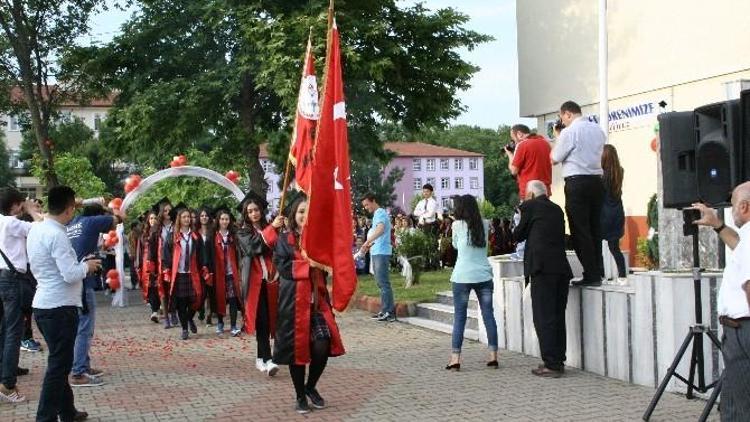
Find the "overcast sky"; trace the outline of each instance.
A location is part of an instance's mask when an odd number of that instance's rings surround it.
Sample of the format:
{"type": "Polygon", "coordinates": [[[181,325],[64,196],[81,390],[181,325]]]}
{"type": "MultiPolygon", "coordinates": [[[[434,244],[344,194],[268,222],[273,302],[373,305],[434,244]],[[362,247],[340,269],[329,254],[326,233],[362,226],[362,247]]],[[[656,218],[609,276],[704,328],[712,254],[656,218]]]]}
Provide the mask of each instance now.
{"type": "MultiPolygon", "coordinates": [[[[473,51],[461,50],[461,54],[464,59],[481,68],[471,81],[471,88],[459,94],[462,102],[468,109],[453,123],[475,125],[493,129],[501,125],[511,125],[520,121],[530,122],[528,119],[519,120],[515,8],[515,0],[463,0],[459,2],[452,0],[424,0],[426,8],[436,9],[450,6],[468,15],[470,19],[467,28],[493,36],[496,40],[482,45],[473,51]]],[[[109,41],[119,30],[121,24],[127,20],[132,10],[124,11],[110,10],[95,17],[92,22],[92,33],[91,40],[101,42],[109,41]]],[[[414,4],[414,0],[405,0],[402,4],[414,4]]]]}

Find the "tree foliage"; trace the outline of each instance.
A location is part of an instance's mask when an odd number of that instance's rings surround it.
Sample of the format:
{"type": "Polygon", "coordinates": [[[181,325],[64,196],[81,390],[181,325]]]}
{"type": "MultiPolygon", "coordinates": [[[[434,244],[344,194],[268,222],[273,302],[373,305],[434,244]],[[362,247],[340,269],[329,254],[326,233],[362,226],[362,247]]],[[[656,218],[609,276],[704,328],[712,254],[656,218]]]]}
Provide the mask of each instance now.
{"type": "Polygon", "coordinates": [[[80,100],[81,96],[57,62],[60,56],[78,37],[87,33],[89,17],[103,4],[104,0],[60,0],[26,1],[6,1],[0,10],[0,88],[18,88],[21,95],[12,95],[11,100],[17,114],[27,113],[34,138],[39,152],[38,175],[49,187],[58,184],[51,148],[47,143],[50,122],[59,103],[71,99],[80,100]],[[51,84],[56,79],[58,84],[51,84]]]}
{"type": "MultiPolygon", "coordinates": [[[[85,198],[99,197],[107,195],[107,188],[104,182],[94,174],[91,164],[86,158],[78,156],[68,152],[63,153],[55,156],[56,171],[59,183],[70,187],[75,191],[77,196],[85,198]]],[[[32,166],[31,170],[33,175],[41,180],[44,175],[44,167],[38,155],[32,159],[32,166]]]]}
{"type": "Polygon", "coordinates": [[[4,133],[0,130],[0,187],[15,186],[15,179],[10,168],[10,164],[9,162],[10,158],[5,139],[4,133]]]}
{"type": "Polygon", "coordinates": [[[351,183],[354,209],[361,213],[362,211],[360,199],[368,192],[374,194],[379,205],[383,207],[390,207],[397,198],[394,193],[394,185],[399,182],[403,176],[403,169],[399,168],[392,169],[387,175],[382,171],[382,167],[379,162],[365,161],[366,162],[356,161],[352,163],[351,172],[351,183]]]}
{"type": "MultiPolygon", "coordinates": [[[[64,68],[76,74],[76,80],[84,87],[103,93],[118,90],[117,106],[108,117],[116,135],[111,148],[127,160],[162,168],[174,154],[193,148],[219,151],[216,164],[239,163],[252,174],[263,174],[258,161],[259,145],[267,140],[278,165],[286,158],[297,96],[302,58],[309,32],[319,61],[318,76],[322,76],[328,0],[296,0],[187,2],[176,0],[141,0],[139,13],[123,26],[123,32],[106,46],[81,48],[66,56],[64,68]]],[[[449,8],[431,12],[419,4],[410,7],[398,6],[395,0],[351,0],[338,2],[336,19],[341,32],[352,160],[386,159],[376,132],[383,119],[396,122],[413,131],[423,126],[443,125],[463,110],[455,92],[468,87],[470,79],[477,68],[459,58],[458,50],[486,41],[490,38],[464,28],[468,17],[449,8]]],[[[249,185],[259,192],[267,187],[262,177],[252,177],[249,185]]]]}

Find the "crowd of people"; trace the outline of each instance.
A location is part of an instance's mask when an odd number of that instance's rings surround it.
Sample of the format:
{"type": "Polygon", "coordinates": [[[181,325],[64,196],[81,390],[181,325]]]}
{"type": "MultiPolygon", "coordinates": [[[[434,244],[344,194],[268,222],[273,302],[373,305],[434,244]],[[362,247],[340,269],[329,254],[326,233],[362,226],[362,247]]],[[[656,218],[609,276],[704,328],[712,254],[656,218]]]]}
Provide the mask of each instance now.
{"type": "MultiPolygon", "coordinates": [[[[251,191],[240,204],[238,221],[230,207],[190,209],[181,203],[175,206],[165,197],[139,217],[128,234],[133,288],[140,288],[149,311],[145,317],[166,329],[180,327],[179,339],[186,340],[197,333],[196,315],[222,337],[227,321],[230,335],[253,334],[257,340],[256,368],[268,376],[275,376],[281,364],[288,365],[296,396],[295,410],[303,414],[326,405],[316,387],[330,357],[344,354],[344,348],[330,305],[325,271],[310,266],[302,257],[299,242],[305,222],[307,200],[303,194],[292,195],[282,213],[269,221],[267,200],[251,191]]],[[[17,385],[17,377],[27,374],[29,369],[18,367],[20,350],[39,351],[41,347],[30,332],[32,315],[47,345],[48,361],[37,412],[38,421],[85,420],[89,415],[75,407],[72,388],[102,386],[105,370],[93,368],[89,353],[94,333],[96,310],[95,289],[100,283],[107,250],[113,246],[102,242],[103,235],[123,221],[124,215],[95,203],[83,206],[71,188],[59,185],[48,192],[47,213],[43,215],[41,202],[25,199],[15,188],[0,189],[0,249],[3,259],[0,268],[0,400],[17,404],[26,400],[17,385]]]]}

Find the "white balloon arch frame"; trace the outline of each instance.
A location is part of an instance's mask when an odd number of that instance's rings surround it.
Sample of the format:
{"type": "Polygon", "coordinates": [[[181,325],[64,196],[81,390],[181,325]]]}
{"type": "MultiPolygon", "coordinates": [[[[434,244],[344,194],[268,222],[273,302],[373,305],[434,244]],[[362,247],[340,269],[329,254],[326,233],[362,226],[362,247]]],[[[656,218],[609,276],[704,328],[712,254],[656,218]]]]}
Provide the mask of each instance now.
{"type": "MultiPolygon", "coordinates": [[[[245,194],[236,184],[226,177],[215,171],[201,167],[191,166],[179,166],[165,169],[157,172],[142,180],[139,186],[126,195],[120,208],[123,213],[126,213],[128,208],[143,194],[160,181],[170,178],[185,176],[199,177],[210,181],[230,191],[238,201],[242,201],[245,194]]],[[[124,264],[124,243],[126,240],[124,234],[124,225],[120,223],[116,229],[119,241],[115,247],[116,259],[116,268],[119,273],[120,280],[125,281],[124,264]]],[[[113,296],[112,306],[123,307],[127,306],[127,295],[124,294],[124,282],[121,282],[121,288],[117,290],[113,296]]]]}

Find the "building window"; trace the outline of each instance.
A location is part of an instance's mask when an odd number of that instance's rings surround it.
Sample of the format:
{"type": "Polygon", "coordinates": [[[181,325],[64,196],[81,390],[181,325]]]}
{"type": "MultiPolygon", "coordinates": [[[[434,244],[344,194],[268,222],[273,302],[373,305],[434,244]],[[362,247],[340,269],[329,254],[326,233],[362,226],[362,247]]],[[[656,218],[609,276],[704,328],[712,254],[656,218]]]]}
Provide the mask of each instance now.
{"type": "Polygon", "coordinates": [[[449,159],[440,159],[440,170],[449,170],[449,159]]]}
{"type": "Polygon", "coordinates": [[[436,179],[434,177],[430,177],[426,179],[426,183],[431,185],[432,187],[433,185],[433,190],[436,186],[436,179]]]}
{"type": "Polygon", "coordinates": [[[463,159],[457,158],[455,159],[454,160],[454,170],[463,170],[463,159]]]}
{"type": "Polygon", "coordinates": [[[442,206],[443,208],[452,209],[452,199],[450,198],[442,198],[442,206]]]}
{"type": "Polygon", "coordinates": [[[261,160],[261,165],[265,173],[268,173],[272,171],[272,164],[270,160],[263,159],[265,160],[261,160]]]}
{"type": "Polygon", "coordinates": [[[450,187],[450,178],[446,177],[442,177],[444,178],[441,178],[441,189],[449,189],[450,187]]]}
{"type": "Polygon", "coordinates": [[[436,160],[434,159],[427,159],[426,161],[426,165],[427,171],[435,171],[436,169],[436,160]]]}
{"type": "Polygon", "coordinates": [[[101,117],[99,114],[95,114],[94,117],[94,129],[95,131],[99,131],[101,127],[101,117]]]}
{"type": "Polygon", "coordinates": [[[422,188],[422,182],[421,178],[414,178],[413,184],[414,190],[421,190],[422,188]]]}
{"type": "Polygon", "coordinates": [[[470,180],[470,188],[473,189],[479,189],[479,181],[478,177],[471,177],[470,180]]]}
{"type": "Polygon", "coordinates": [[[413,159],[413,171],[421,171],[421,159],[413,159]]]}
{"type": "Polygon", "coordinates": [[[464,185],[464,183],[463,178],[459,177],[455,179],[455,189],[463,189],[464,185]]]}
{"type": "Polygon", "coordinates": [[[21,129],[19,120],[18,116],[12,115],[9,120],[9,131],[20,131],[21,129]]]}
{"type": "Polygon", "coordinates": [[[479,165],[478,164],[478,158],[470,158],[469,161],[469,169],[472,170],[478,170],[479,165]]]}
{"type": "Polygon", "coordinates": [[[20,151],[14,150],[10,150],[9,153],[9,164],[10,168],[15,169],[22,169],[26,167],[26,163],[23,161],[19,159],[20,151]]]}

